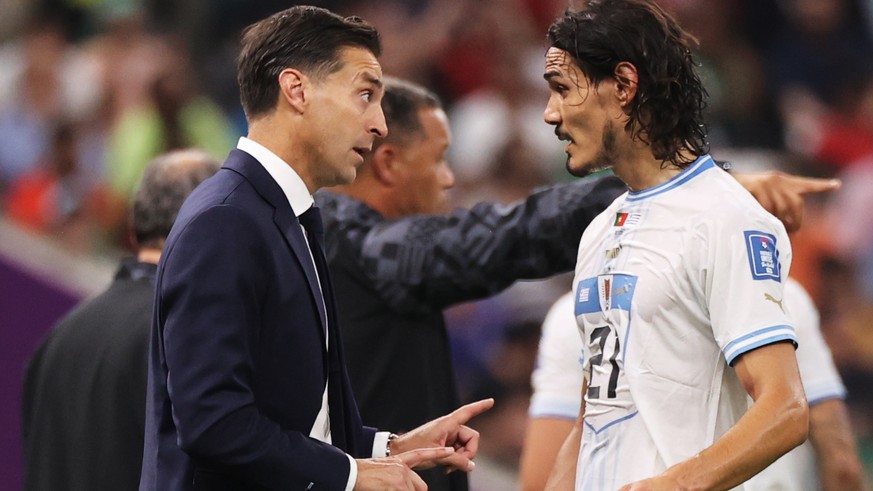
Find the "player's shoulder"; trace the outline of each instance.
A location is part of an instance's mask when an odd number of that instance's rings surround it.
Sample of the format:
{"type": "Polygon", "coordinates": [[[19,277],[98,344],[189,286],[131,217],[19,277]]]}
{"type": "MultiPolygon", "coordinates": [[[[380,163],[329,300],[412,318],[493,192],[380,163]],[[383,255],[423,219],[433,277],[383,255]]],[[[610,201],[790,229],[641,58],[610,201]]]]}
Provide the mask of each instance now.
{"type": "Polygon", "coordinates": [[[720,169],[716,168],[701,177],[695,196],[699,198],[696,208],[699,214],[699,223],[703,224],[714,229],[729,230],[741,229],[746,230],[757,230],[777,238],[788,237],[783,224],[774,216],[762,207],[752,195],[729,174],[720,169]]]}
{"type": "Polygon", "coordinates": [[[717,219],[727,216],[740,216],[765,212],[750,194],[729,174],[717,165],[709,154],[704,154],[667,181],[642,191],[629,193],[626,201],[631,204],[650,202],[661,208],[668,210],[670,214],[678,216],[686,223],[693,223],[698,220],[717,219]]]}
{"type": "Polygon", "coordinates": [[[732,176],[726,171],[714,166],[704,173],[694,182],[692,187],[698,196],[703,206],[711,213],[722,213],[726,214],[766,212],[748,191],[732,176]]]}

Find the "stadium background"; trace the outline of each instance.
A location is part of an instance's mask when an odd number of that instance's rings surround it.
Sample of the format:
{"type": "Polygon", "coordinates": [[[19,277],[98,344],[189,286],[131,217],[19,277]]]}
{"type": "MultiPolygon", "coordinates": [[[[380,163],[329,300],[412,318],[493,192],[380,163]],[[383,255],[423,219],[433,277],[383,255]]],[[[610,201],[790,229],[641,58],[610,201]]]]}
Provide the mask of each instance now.
{"type": "MultiPolygon", "coordinates": [[[[183,146],[201,146],[221,159],[245,130],[235,82],[236,41],[243,26],[291,4],[273,0],[0,0],[0,431],[0,489],[20,489],[20,384],[28,355],[54,322],[79,300],[101,290],[130,244],[125,230],[128,202],[144,165],[159,152],[183,146]]],[[[873,467],[873,239],[873,6],[873,0],[661,0],[661,5],[675,13],[702,42],[697,53],[710,97],[709,116],[713,155],[742,169],[776,169],[809,175],[843,177],[845,186],[838,192],[808,199],[804,229],[792,238],[796,256],[791,271],[809,290],[822,313],[823,330],[849,390],[849,408],[868,474],[873,467]]],[[[541,119],[547,93],[541,78],[546,27],[568,3],[556,0],[436,0],[334,1],[312,3],[365,18],[381,30],[385,50],[381,59],[385,73],[418,81],[437,91],[446,102],[455,137],[450,157],[459,182],[452,193],[455,205],[467,205],[483,199],[508,202],[524,196],[535,186],[570,178],[564,170],[561,145],[541,119]]],[[[473,481],[480,489],[513,489],[540,323],[548,306],[570,285],[567,275],[546,281],[521,283],[490,300],[457,306],[449,311],[450,331],[464,399],[495,395],[499,405],[475,423],[483,433],[482,456],[473,481]]]]}

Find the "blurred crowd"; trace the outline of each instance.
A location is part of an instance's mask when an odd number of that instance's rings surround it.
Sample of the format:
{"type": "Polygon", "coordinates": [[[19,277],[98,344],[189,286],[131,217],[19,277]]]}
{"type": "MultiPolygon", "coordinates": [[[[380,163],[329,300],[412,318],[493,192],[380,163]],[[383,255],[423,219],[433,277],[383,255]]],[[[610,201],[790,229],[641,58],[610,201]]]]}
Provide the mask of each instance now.
{"type": "MultiPolygon", "coordinates": [[[[50,238],[78,254],[120,255],[128,247],[127,222],[131,195],[148,160],[168,150],[196,145],[222,160],[246,129],[237,95],[235,72],[236,44],[242,27],[289,5],[273,0],[0,0],[0,204],[0,210],[9,221],[50,238]]],[[[807,287],[821,310],[823,329],[848,388],[853,420],[868,466],[873,463],[873,225],[873,111],[873,0],[660,0],[698,38],[700,71],[709,93],[709,132],[713,156],[749,170],[776,169],[799,174],[842,177],[842,190],[808,199],[804,228],[793,237],[793,275],[807,287]]],[[[535,187],[571,177],[564,171],[562,145],[541,118],[548,92],[542,77],[545,32],[552,19],[568,5],[566,0],[334,0],[316,3],[341,13],[359,15],[377,27],[383,35],[385,73],[417,81],[435,90],[446,103],[454,135],[450,158],[458,181],[452,198],[458,207],[484,200],[510,202],[526,195],[535,187]]],[[[497,396],[499,403],[482,421],[483,453],[511,468],[517,463],[541,319],[551,302],[570,287],[570,275],[543,282],[520,284],[495,298],[454,308],[448,314],[463,397],[497,396]]]]}

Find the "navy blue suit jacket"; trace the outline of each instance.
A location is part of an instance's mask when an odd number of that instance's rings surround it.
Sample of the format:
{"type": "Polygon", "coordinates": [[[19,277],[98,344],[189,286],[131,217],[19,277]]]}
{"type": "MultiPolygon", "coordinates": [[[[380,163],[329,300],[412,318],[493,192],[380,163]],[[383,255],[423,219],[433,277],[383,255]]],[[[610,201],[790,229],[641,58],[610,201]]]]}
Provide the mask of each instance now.
{"type": "Polygon", "coordinates": [[[301,489],[344,489],[349,475],[349,460],[340,449],[356,457],[370,457],[375,429],[362,426],[346,372],[332,303],[328,297],[329,350],[325,350],[325,328],[317,278],[303,232],[281,188],[251,155],[234,149],[221,170],[198,187],[185,202],[165,246],[156,281],[156,298],[151,339],[143,469],[140,487],[142,491],[301,489]],[[320,408],[325,383],[328,379],[332,446],[307,437],[320,408]]]}

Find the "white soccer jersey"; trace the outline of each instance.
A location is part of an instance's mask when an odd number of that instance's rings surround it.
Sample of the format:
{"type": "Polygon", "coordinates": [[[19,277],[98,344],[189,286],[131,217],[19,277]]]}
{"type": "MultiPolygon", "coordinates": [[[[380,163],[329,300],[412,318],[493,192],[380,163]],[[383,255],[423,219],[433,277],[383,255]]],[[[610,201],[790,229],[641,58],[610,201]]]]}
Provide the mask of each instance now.
{"type": "Polygon", "coordinates": [[[553,304],[543,321],[541,338],[539,344],[536,366],[532,374],[533,393],[529,409],[529,417],[534,418],[544,418],[549,417],[572,420],[577,419],[581,402],[581,392],[583,381],[583,360],[582,356],[583,348],[575,321],[573,292],[568,292],[553,304]]]}
{"type": "MultiPolygon", "coordinates": [[[[530,418],[549,417],[575,421],[579,410],[583,380],[581,357],[583,347],[574,316],[573,292],[569,292],[554,303],[543,323],[536,367],[532,376],[533,394],[529,412],[530,418]]],[[[826,400],[845,397],[845,388],[833,362],[829,349],[821,335],[818,312],[808,295],[799,283],[789,277],[785,285],[784,303],[795,327],[798,344],[796,355],[804,388],[811,406],[826,400]]],[[[810,442],[807,441],[784,456],[745,484],[748,491],[818,491],[820,486],[816,470],[815,454],[810,442]]]]}
{"type": "Polygon", "coordinates": [[[785,228],[730,176],[714,165],[711,157],[703,156],[671,180],[644,191],[624,194],[590,224],[581,239],[574,283],[575,314],[583,342],[584,376],[588,383],[585,418],[576,476],[577,490],[613,491],[627,483],[657,475],[671,465],[686,460],[716,441],[748,408],[747,396],[731,365],[743,353],[780,340],[796,342],[795,331],[782,307],[783,285],[789,270],[791,251],[785,228]]]}

